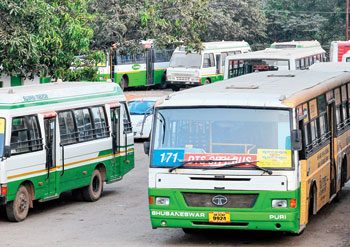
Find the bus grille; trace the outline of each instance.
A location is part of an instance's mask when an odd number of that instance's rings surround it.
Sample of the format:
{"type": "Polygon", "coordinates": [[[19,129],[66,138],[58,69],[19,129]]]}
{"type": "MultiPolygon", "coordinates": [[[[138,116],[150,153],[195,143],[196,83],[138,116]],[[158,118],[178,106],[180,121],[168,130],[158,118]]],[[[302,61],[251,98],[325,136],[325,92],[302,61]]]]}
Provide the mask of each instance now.
{"type": "Polygon", "coordinates": [[[183,195],[187,205],[191,207],[211,207],[234,208],[252,208],[254,205],[256,201],[258,194],[226,194],[204,193],[192,193],[184,192],[183,195]],[[214,204],[213,201],[213,197],[220,195],[227,197],[227,202],[225,205],[219,206],[214,204]]]}

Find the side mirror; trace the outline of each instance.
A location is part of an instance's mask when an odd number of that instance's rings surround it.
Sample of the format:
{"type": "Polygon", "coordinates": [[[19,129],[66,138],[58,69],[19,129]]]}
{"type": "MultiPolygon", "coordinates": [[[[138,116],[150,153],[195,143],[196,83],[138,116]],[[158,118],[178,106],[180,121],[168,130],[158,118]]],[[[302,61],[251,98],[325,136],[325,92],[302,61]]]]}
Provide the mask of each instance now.
{"type": "Polygon", "coordinates": [[[303,150],[302,149],[302,135],[301,130],[292,130],[291,134],[292,150],[297,151],[303,150]]]}
{"type": "Polygon", "coordinates": [[[11,155],[11,147],[9,146],[5,146],[4,148],[4,152],[3,157],[5,158],[9,158],[11,155]]]}
{"type": "Polygon", "coordinates": [[[149,155],[150,147],[150,143],[151,142],[148,141],[144,142],[144,153],[148,155],[149,155]]]}

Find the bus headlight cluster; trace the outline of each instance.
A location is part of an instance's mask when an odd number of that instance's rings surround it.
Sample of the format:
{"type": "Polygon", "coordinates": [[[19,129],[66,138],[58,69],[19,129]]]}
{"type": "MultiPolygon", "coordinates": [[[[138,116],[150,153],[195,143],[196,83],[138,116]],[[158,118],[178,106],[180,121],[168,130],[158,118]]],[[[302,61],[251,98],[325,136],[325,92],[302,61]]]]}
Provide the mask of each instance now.
{"type": "Polygon", "coordinates": [[[166,206],[170,204],[170,199],[167,197],[156,197],[156,205],[164,205],[166,206]]]}
{"type": "Polygon", "coordinates": [[[272,200],[272,208],[287,208],[288,204],[287,200],[282,200],[278,199],[280,200],[272,200]]]}

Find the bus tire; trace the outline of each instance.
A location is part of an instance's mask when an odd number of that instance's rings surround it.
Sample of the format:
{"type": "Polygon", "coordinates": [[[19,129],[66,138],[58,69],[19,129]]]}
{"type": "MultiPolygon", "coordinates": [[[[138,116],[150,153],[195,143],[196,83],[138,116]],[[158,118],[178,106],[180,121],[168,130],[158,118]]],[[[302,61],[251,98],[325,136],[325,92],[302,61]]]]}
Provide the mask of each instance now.
{"type": "Polygon", "coordinates": [[[92,202],[96,201],[101,197],[103,190],[103,181],[101,173],[98,169],[95,169],[91,177],[91,180],[90,184],[82,189],[82,196],[85,201],[92,202]]]}
{"type": "Polygon", "coordinates": [[[179,91],[181,89],[177,86],[171,86],[171,89],[175,92],[179,91]]]}
{"type": "Polygon", "coordinates": [[[210,78],[206,78],[204,82],[204,85],[211,84],[211,82],[210,78]]]}
{"type": "Polygon", "coordinates": [[[342,163],[341,174],[341,188],[344,187],[347,179],[347,163],[346,158],[344,158],[342,163]]]}
{"type": "Polygon", "coordinates": [[[120,81],[120,86],[122,89],[123,90],[127,88],[128,86],[128,80],[126,76],[123,76],[120,81]]]}
{"type": "Polygon", "coordinates": [[[15,200],[7,203],[6,206],[6,214],[9,221],[14,222],[20,222],[24,220],[27,216],[29,211],[29,208],[31,204],[31,200],[29,192],[26,186],[22,185],[21,185],[18,190],[16,194],[15,200]]]}
{"type": "Polygon", "coordinates": [[[158,84],[158,88],[163,90],[167,88],[168,84],[167,86],[166,77],[166,75],[164,74],[161,80],[160,84],[158,84]]]}
{"type": "Polygon", "coordinates": [[[309,223],[312,217],[316,212],[317,193],[317,190],[314,182],[309,193],[309,199],[308,216],[308,221],[309,223]]]}

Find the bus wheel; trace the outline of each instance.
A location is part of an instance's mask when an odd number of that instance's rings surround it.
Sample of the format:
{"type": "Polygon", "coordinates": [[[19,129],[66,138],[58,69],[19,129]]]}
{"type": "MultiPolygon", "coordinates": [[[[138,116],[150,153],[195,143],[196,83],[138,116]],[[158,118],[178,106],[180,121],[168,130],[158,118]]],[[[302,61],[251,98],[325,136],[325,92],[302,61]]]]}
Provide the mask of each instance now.
{"type": "Polygon", "coordinates": [[[171,89],[176,92],[180,90],[180,88],[176,86],[171,86],[171,89]]]}
{"type": "Polygon", "coordinates": [[[308,216],[308,222],[310,221],[312,217],[315,213],[316,209],[316,200],[317,190],[315,184],[313,184],[309,193],[309,199],[308,216]]]}
{"type": "Polygon", "coordinates": [[[30,196],[26,186],[22,185],[21,185],[18,190],[16,194],[15,200],[7,203],[6,206],[6,212],[8,220],[14,222],[19,222],[24,220],[27,216],[29,211],[30,203],[30,196]]]}
{"type": "Polygon", "coordinates": [[[123,76],[120,81],[120,85],[123,90],[128,87],[128,83],[127,79],[123,76]]]}
{"type": "Polygon", "coordinates": [[[87,186],[82,189],[82,195],[84,200],[89,202],[93,202],[98,200],[100,198],[103,191],[103,183],[102,176],[99,170],[97,168],[93,173],[91,179],[90,185],[87,186]]]}
{"type": "Polygon", "coordinates": [[[210,84],[211,82],[212,81],[208,78],[207,78],[204,83],[204,85],[210,84]]]}

